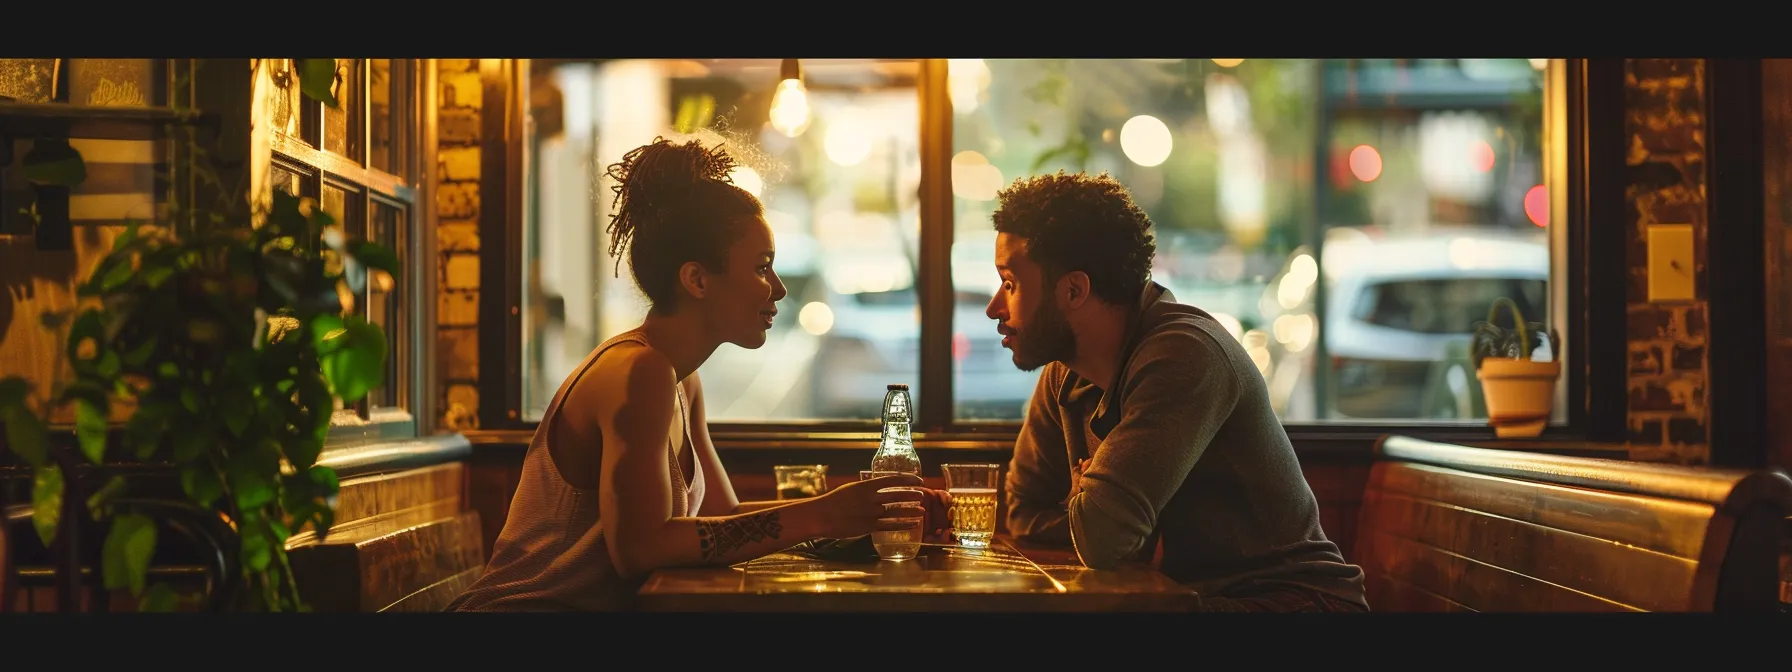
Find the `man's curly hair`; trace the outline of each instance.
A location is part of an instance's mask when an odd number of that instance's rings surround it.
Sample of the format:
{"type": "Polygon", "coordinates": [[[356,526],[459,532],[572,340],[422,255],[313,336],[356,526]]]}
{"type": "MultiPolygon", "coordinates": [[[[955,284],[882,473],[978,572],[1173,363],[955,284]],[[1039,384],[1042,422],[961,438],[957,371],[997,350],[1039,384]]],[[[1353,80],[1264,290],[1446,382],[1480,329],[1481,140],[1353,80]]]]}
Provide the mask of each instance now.
{"type": "Polygon", "coordinates": [[[1027,256],[1042,267],[1048,284],[1067,272],[1081,271],[1089,275],[1092,292],[1111,304],[1129,304],[1135,302],[1148,280],[1156,247],[1149,216],[1135,204],[1126,188],[1104,172],[1093,177],[1083,172],[1073,174],[1059,173],[1020,178],[998,193],[998,204],[992,216],[995,231],[1024,238],[1027,256]]]}

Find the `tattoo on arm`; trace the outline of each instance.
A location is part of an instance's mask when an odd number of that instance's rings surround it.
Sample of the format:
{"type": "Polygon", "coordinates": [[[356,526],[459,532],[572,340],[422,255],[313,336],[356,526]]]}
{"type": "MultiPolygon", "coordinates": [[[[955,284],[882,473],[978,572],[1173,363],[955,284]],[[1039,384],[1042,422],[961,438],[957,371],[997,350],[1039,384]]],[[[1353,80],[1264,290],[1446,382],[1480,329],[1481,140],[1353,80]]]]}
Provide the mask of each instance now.
{"type": "Polygon", "coordinates": [[[699,520],[697,527],[702,557],[706,561],[723,557],[748,544],[768,539],[778,539],[782,531],[779,511],[773,510],[761,513],[717,522],[699,520]]]}

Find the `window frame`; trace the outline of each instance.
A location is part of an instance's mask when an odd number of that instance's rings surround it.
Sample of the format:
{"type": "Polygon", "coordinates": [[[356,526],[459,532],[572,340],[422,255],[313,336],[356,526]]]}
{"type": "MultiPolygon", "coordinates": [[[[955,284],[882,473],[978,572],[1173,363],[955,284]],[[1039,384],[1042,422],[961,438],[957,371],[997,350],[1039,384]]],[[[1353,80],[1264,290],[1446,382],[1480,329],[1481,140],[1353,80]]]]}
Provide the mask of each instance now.
{"type": "MultiPolygon", "coordinates": [[[[1624,80],[1622,59],[1552,59],[1544,103],[1546,136],[1561,149],[1546,155],[1546,182],[1551,188],[1551,303],[1551,322],[1565,325],[1567,371],[1558,384],[1559,420],[1535,441],[1623,441],[1626,420],[1625,259],[1611,250],[1624,250],[1624,80]]],[[[480,303],[479,433],[533,430],[537,423],[520,419],[522,392],[522,210],[526,193],[522,139],[527,110],[527,59],[482,64],[483,98],[480,254],[482,296],[502,299],[480,303]]],[[[921,315],[918,397],[953,400],[951,248],[954,235],[954,205],[949,172],[954,147],[946,59],[919,59],[918,94],[922,164],[918,294],[921,315]]],[[[711,434],[719,446],[755,448],[859,448],[878,431],[876,420],[817,420],[813,421],[711,422],[711,434]]],[[[1303,451],[1337,445],[1355,452],[1383,434],[1398,433],[1443,441],[1472,442],[1491,438],[1484,422],[1326,421],[1283,425],[1303,451]]],[[[926,447],[980,449],[1011,447],[1021,421],[958,420],[952,403],[920,404],[915,439],[926,447]]]]}
{"type": "Polygon", "coordinates": [[[434,215],[432,191],[434,155],[434,61],[426,59],[391,59],[388,85],[393,87],[390,116],[395,174],[372,167],[371,59],[352,59],[358,106],[349,113],[350,147],[357,156],[346,156],[323,149],[324,104],[301,96],[298,136],[273,129],[268,136],[272,165],[299,175],[301,195],[318,198],[325,184],[348,192],[347,208],[355,208],[344,225],[359,225],[355,235],[369,235],[382,204],[402,212],[394,238],[401,265],[388,326],[388,377],[382,388],[391,392],[390,405],[375,405],[369,397],[345,408],[333,417],[325,449],[417,437],[433,430],[429,403],[433,367],[422,365],[433,341],[433,299],[433,260],[422,252],[433,247],[434,215]]]}

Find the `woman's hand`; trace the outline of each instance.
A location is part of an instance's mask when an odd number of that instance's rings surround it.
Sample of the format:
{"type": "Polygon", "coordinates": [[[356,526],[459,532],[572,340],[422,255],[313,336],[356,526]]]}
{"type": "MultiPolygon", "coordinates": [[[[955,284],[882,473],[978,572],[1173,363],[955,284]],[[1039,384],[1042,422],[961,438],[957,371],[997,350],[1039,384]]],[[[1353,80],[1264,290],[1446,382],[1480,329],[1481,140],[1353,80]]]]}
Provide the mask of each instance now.
{"type": "Polygon", "coordinates": [[[844,538],[863,536],[873,532],[911,529],[919,524],[926,511],[922,503],[925,498],[920,477],[910,474],[895,474],[846,483],[808,501],[818,508],[823,524],[824,537],[844,538]]]}

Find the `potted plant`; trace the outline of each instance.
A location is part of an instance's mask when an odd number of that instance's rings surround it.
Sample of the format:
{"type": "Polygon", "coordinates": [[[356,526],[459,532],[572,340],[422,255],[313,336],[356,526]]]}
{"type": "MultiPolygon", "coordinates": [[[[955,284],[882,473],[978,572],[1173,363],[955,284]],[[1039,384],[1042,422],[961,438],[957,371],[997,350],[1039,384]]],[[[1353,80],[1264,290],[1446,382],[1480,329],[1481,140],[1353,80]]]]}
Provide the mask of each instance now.
{"type": "MultiPolygon", "coordinates": [[[[256,213],[228,204],[198,210],[169,209],[154,223],[130,223],[78,290],[84,306],[72,314],[45,315],[45,328],[67,331],[65,356],[75,377],[56,382],[48,403],[33,409],[30,381],[19,377],[0,378],[0,416],[8,448],[32,469],[33,526],[47,547],[77,521],[63,520],[66,467],[134,463],[174,477],[189,503],[147,500],[134,482],[116,474],[81,496],[88,517],[105,528],[98,571],[107,589],[128,589],[144,611],[175,610],[182,597],[166,584],[145,585],[160,529],[191,527],[167,515],[184,506],[226,526],[224,546],[242,572],[223,592],[245,598],[217,608],[262,611],[304,610],[285,552],[285,540],[309,524],[322,539],[333,523],[337,478],[332,469],[316,464],[338,403],[354,404],[383,381],[388,344],[381,328],[351,314],[354,298],[374,271],[400,275],[395,254],[376,244],[350,238],[314,201],[275,191],[270,206],[256,213]],[[46,417],[72,405],[76,456],[52,447],[46,417]],[[121,427],[110,422],[115,407],[127,414],[121,427]]],[[[57,166],[76,183],[84,172],[78,152],[57,166]]],[[[191,165],[195,179],[217,184],[217,174],[201,161],[191,165]]]]}
{"type": "Polygon", "coordinates": [[[1486,321],[1476,323],[1471,341],[1471,350],[1477,374],[1482,386],[1489,422],[1499,438],[1536,437],[1546,426],[1553,411],[1553,396],[1561,368],[1558,354],[1562,352],[1559,335],[1542,323],[1528,322],[1516,304],[1507,297],[1500,297],[1492,304],[1486,321]],[[1510,328],[1498,326],[1495,321],[1502,307],[1508,310],[1512,319],[1510,328]],[[1538,352],[1547,343],[1547,359],[1539,359],[1538,352]]]}

